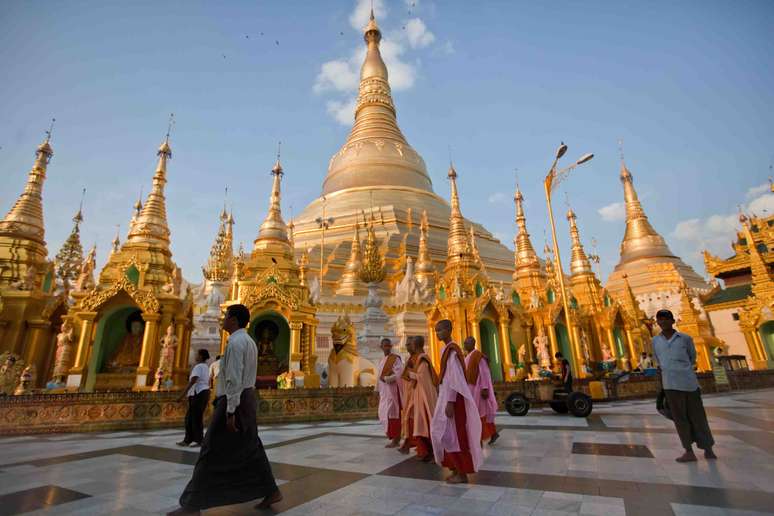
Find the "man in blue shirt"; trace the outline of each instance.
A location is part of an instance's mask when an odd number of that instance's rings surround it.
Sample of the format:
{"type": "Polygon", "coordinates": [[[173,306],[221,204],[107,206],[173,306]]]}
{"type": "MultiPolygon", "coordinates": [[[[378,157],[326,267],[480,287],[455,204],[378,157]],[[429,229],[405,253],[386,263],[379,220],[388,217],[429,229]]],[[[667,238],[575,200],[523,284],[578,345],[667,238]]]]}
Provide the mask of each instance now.
{"type": "Polygon", "coordinates": [[[653,337],[652,345],[661,370],[662,384],[673,420],[682,444],[685,450],[684,454],[676,459],[677,462],[692,462],[697,460],[692,448],[692,443],[696,442],[698,448],[703,449],[705,458],[710,459],[717,459],[713,451],[714,440],[708,424],[702,401],[698,382],[694,369],[696,358],[696,351],[692,338],[687,334],[676,331],[673,327],[675,321],[672,312],[664,309],[657,312],[656,321],[661,330],[660,334],[653,337]]]}

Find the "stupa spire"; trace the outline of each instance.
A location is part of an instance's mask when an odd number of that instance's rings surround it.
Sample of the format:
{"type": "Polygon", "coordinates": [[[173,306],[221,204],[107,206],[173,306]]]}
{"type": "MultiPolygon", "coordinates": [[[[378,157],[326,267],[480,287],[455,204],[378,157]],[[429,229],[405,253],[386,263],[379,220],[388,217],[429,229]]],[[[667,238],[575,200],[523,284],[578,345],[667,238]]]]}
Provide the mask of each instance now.
{"type": "Polygon", "coordinates": [[[80,237],[80,225],[83,221],[82,209],[83,201],[82,199],[80,206],[72,220],[74,224],[70,234],[57,254],[55,258],[57,276],[62,282],[67,281],[69,285],[73,285],[78,277],[83,259],[83,249],[80,237]]]}
{"type": "Polygon", "coordinates": [[[341,150],[331,158],[323,189],[323,195],[353,187],[394,186],[407,187],[432,192],[432,185],[422,158],[409,144],[398,126],[395,107],[388,78],[388,71],[380,52],[381,31],[372,13],[364,32],[364,40],[366,44],[366,54],[361,68],[359,90],[356,102],[353,127],[341,150]]]}
{"type": "Polygon", "coordinates": [[[517,186],[514,197],[516,212],[515,220],[518,228],[517,234],[514,240],[515,256],[515,267],[516,271],[531,269],[540,270],[540,265],[539,260],[530,239],[526,224],[526,218],[523,206],[523,195],[519,187],[517,186]]]}
{"type": "Polygon", "coordinates": [[[255,243],[272,240],[282,242],[289,245],[288,233],[288,229],[282,217],[281,210],[281,178],[284,174],[280,159],[280,152],[278,147],[277,159],[271,171],[273,178],[272,190],[269,203],[269,207],[267,215],[260,227],[259,233],[255,243]]]}
{"type": "Polygon", "coordinates": [[[458,176],[453,164],[451,164],[447,175],[450,182],[451,195],[450,202],[451,208],[449,230],[447,248],[448,258],[447,263],[456,262],[462,257],[470,254],[470,247],[468,239],[468,234],[465,228],[465,224],[460,207],[460,203],[456,181],[458,176]]]}
{"type": "Polygon", "coordinates": [[[651,225],[642,207],[633,184],[633,178],[622,157],[621,162],[620,179],[623,185],[626,214],[626,228],[623,240],[621,244],[621,263],[632,261],[645,257],[673,257],[674,255],[668,247],[664,239],[651,225]]]}
{"type": "Polygon", "coordinates": [[[15,203],[0,223],[0,234],[19,239],[29,239],[45,246],[44,238],[45,234],[43,216],[42,197],[43,187],[46,176],[47,167],[53,155],[50,139],[53,126],[52,120],[52,128],[47,131],[45,140],[37,147],[35,161],[28,175],[24,190],[15,203]]]}
{"type": "Polygon", "coordinates": [[[362,255],[359,232],[359,221],[356,216],[355,225],[351,244],[350,255],[345,265],[336,293],[340,295],[358,295],[364,292],[359,277],[362,264],[362,255]]]}
{"type": "Polygon", "coordinates": [[[570,208],[567,213],[567,219],[569,223],[571,240],[572,245],[571,254],[570,272],[573,276],[577,275],[590,274],[592,273],[591,263],[586,254],[580,239],[577,223],[577,218],[575,212],[570,208]]]}
{"type": "Polygon", "coordinates": [[[229,235],[231,228],[230,218],[227,213],[225,209],[221,212],[219,228],[211,249],[207,265],[201,269],[206,280],[217,282],[222,282],[227,281],[232,277],[233,267],[233,257],[232,236],[229,235]]]}
{"type": "Polygon", "coordinates": [[[131,224],[127,244],[154,242],[159,243],[164,247],[168,247],[170,240],[170,232],[167,221],[164,188],[167,181],[167,162],[172,156],[168,130],[166,137],[157,152],[158,160],[151,189],[145,201],[144,205],[136,204],[135,209],[139,208],[139,212],[131,224]]]}

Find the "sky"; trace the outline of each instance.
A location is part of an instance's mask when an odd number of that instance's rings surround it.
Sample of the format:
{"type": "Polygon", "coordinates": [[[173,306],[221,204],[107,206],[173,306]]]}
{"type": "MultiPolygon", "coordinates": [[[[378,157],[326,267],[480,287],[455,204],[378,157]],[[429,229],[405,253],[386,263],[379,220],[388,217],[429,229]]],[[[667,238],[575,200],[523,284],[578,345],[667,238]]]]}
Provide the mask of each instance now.
{"type": "MultiPolygon", "coordinates": [[[[553,199],[566,268],[569,255],[568,227],[564,215],[568,202],[577,213],[582,238],[589,253],[595,239],[603,279],[615,267],[625,226],[619,175],[621,147],[648,217],[673,250],[703,275],[702,248],[727,257],[737,228],[737,208],[760,215],[774,213],[774,195],[766,188],[774,153],[771,144],[774,115],[773,1],[533,1],[373,0],[401,128],[411,145],[424,157],[437,194],[448,198],[447,172],[450,149],[457,170],[463,215],[484,225],[510,248],[515,233],[513,193],[517,178],[524,195],[528,227],[536,248],[542,249],[548,221],[541,181],[561,140],[570,147],[563,164],[591,151],[595,159],[572,172],[553,199]]],[[[85,186],[83,246],[97,245],[101,265],[119,224],[123,241],[133,205],[142,190],[147,195],[170,113],[175,115],[166,195],[173,255],[188,280],[199,283],[225,201],[235,214],[235,239],[250,248],[267,209],[277,142],[282,140],[283,212],[287,219],[319,195],[329,159],[342,146],[351,127],[369,1],[85,1],[55,2],[10,0],[0,3],[0,209],[6,213],[20,192],[51,118],[57,118],[51,142],[55,152],[43,193],[49,255],[53,257],[68,235],[85,186]]]]}

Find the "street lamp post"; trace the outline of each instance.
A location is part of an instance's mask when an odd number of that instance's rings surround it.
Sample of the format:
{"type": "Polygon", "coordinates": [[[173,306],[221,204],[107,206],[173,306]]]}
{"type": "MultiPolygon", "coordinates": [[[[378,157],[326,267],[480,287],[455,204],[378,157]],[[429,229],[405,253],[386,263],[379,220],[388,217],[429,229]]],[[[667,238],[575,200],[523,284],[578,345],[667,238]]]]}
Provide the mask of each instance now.
{"type": "Polygon", "coordinates": [[[319,277],[320,287],[320,292],[322,292],[323,283],[324,250],[325,238],[325,231],[334,223],[334,218],[330,217],[326,217],[326,200],[325,196],[322,196],[322,216],[315,219],[316,222],[321,230],[320,267],[319,277]]]}
{"type": "Polygon", "coordinates": [[[556,167],[559,160],[567,151],[567,146],[562,142],[558,149],[554,160],[544,182],[544,188],[552,235],[553,247],[554,255],[558,270],[558,277],[566,323],[567,323],[567,330],[576,371],[580,377],[580,370],[578,358],[578,345],[574,331],[567,292],[565,285],[563,270],[552,207],[551,198],[553,191],[567,176],[577,166],[587,162],[593,158],[593,154],[585,154],[573,164],[557,172],[556,167]]]}

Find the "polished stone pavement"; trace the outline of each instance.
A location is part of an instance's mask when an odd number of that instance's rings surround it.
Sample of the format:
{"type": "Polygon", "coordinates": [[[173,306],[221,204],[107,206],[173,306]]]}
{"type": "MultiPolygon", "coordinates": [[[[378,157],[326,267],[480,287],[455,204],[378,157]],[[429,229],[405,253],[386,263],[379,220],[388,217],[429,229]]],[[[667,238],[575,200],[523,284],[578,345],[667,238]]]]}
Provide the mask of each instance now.
{"type": "MultiPolygon", "coordinates": [[[[774,514],[774,389],[705,396],[705,403],[716,442],[717,460],[678,465],[673,459],[682,452],[671,422],[657,414],[653,400],[597,404],[588,420],[558,415],[547,409],[534,409],[525,417],[496,416],[502,437],[494,447],[486,447],[484,468],[465,486],[446,486],[441,469],[385,448],[380,426],[374,421],[274,425],[258,429],[286,500],[269,512],[293,515],[451,514],[526,515],[743,515],[774,514]]],[[[182,433],[177,430],[0,437],[0,514],[146,515],[164,513],[176,507],[179,494],[190,476],[198,451],[174,446],[182,433]]],[[[252,503],[206,510],[207,515],[259,514],[252,503]]]]}

